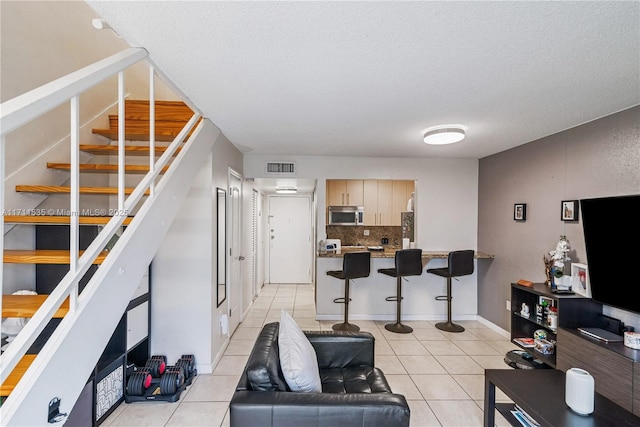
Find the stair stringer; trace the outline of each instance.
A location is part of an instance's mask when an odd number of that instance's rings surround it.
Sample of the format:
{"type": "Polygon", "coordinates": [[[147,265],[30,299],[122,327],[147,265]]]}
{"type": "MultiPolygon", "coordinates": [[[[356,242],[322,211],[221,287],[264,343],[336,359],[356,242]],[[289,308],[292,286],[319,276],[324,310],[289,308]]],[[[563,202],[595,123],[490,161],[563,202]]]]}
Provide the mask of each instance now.
{"type": "Polygon", "coordinates": [[[213,123],[205,119],[180,152],[161,182],[156,186],[154,196],[146,201],[82,293],[77,310],[66,316],[52,335],[20,382],[0,409],[0,418],[3,426],[22,426],[47,425],[48,407],[50,401],[56,397],[60,399],[60,413],[70,413],[73,407],[136,289],[140,280],[157,251],[189,190],[191,183],[206,160],[221,132],[213,123]]]}

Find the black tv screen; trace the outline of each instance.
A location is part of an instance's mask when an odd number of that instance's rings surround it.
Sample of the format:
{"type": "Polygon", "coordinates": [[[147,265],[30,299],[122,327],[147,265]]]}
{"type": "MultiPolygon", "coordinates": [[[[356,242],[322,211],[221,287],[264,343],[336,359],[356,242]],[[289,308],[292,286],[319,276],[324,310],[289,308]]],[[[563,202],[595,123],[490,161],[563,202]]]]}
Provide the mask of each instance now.
{"type": "Polygon", "coordinates": [[[640,299],[635,294],[640,286],[640,273],[637,266],[640,260],[640,195],[584,199],[580,200],[580,206],[586,251],[588,270],[593,300],[604,304],[640,314],[640,299]]]}

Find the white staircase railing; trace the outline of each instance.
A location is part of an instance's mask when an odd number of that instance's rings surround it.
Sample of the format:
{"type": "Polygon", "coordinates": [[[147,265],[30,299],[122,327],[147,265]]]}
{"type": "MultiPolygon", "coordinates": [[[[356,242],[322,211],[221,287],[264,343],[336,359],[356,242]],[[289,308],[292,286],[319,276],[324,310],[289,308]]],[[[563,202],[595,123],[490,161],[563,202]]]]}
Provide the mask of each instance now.
{"type": "MultiPolygon", "coordinates": [[[[5,153],[6,135],[65,102],[70,101],[71,168],[70,173],[70,270],[36,313],[0,357],[0,384],[4,382],[51,319],[64,300],[70,296],[70,309],[0,410],[1,425],[46,425],[46,408],[52,397],[59,397],[66,410],[70,411],[127,305],[139,279],[150,262],[201,164],[211,149],[219,130],[196,112],[159,159],[155,159],[154,84],[156,76],[163,77],[144,49],[131,48],[6,102],[0,105],[0,178],[0,211],[5,212],[5,153]],[[79,220],[79,97],[81,93],[116,73],[118,77],[119,126],[118,135],[118,208],[111,219],[80,257],[78,252],[79,220]],[[149,170],[129,196],[125,197],[125,163],[124,70],[144,60],[149,64],[150,86],[150,139],[149,170]],[[77,294],[79,281],[120,227],[127,216],[138,205],[145,193],[149,194],[132,221],[81,293],[77,294]],[[160,180],[159,175],[191,131],[191,135],[160,180]],[[87,325],[91,325],[91,341],[83,346],[87,339],[87,325]]],[[[4,225],[4,219],[0,223],[0,262],[3,256],[4,225]]],[[[4,261],[0,273],[0,306],[2,299],[4,261]]],[[[180,91],[164,77],[163,81],[181,96],[180,91]]],[[[193,112],[198,110],[182,96],[193,112]]]]}

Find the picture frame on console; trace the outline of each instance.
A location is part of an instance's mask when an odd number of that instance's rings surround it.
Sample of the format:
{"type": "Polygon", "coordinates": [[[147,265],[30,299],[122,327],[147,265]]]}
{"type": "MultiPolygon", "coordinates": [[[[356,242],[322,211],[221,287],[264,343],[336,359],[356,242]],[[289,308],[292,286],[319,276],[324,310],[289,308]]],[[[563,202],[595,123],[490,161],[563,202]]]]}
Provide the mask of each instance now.
{"type": "Polygon", "coordinates": [[[571,263],[571,279],[572,291],[588,298],[591,298],[591,289],[589,281],[588,271],[588,267],[586,264],[576,263],[571,263]]]}
{"type": "Polygon", "coordinates": [[[514,204],[514,215],[513,219],[516,221],[525,221],[526,219],[526,203],[518,203],[514,204]]]}
{"type": "Polygon", "coordinates": [[[579,201],[577,200],[566,200],[561,202],[561,217],[562,221],[578,221],[579,201]]]}

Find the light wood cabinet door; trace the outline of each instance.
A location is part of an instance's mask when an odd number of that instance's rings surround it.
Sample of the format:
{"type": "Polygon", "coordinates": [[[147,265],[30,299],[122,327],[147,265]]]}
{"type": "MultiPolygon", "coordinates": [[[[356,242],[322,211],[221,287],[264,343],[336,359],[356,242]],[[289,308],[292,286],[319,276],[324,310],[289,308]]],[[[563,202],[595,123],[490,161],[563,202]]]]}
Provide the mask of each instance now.
{"type": "Polygon", "coordinates": [[[363,206],[363,180],[327,180],[327,206],[363,206]]]}
{"type": "Polygon", "coordinates": [[[346,199],[347,201],[346,206],[363,206],[364,202],[364,197],[363,180],[346,180],[346,192],[347,196],[346,199]]]}
{"type": "Polygon", "coordinates": [[[394,217],[398,215],[398,226],[400,220],[399,211],[397,215],[395,215],[392,205],[393,199],[392,200],[393,190],[393,181],[387,180],[378,180],[378,213],[379,217],[377,225],[387,226],[394,225],[394,217]]]}
{"type": "Polygon", "coordinates": [[[377,225],[378,211],[378,180],[363,180],[363,198],[364,216],[363,225],[377,225]]]}
{"type": "Polygon", "coordinates": [[[327,180],[327,206],[345,206],[347,198],[346,185],[346,180],[327,180]]]}

